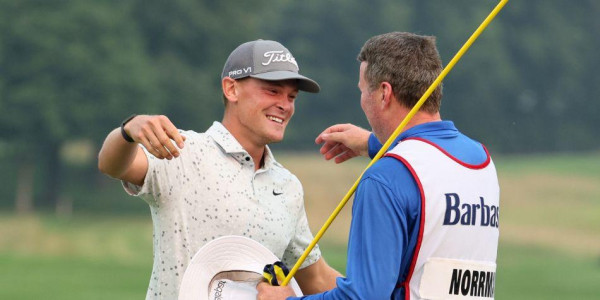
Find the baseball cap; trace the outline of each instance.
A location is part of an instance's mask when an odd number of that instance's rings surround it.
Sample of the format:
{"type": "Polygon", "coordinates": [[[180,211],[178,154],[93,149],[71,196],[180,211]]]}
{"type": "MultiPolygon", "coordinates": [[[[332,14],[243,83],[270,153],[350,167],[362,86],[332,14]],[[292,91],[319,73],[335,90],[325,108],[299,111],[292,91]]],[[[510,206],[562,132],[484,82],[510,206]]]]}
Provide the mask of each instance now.
{"type": "Polygon", "coordinates": [[[228,77],[235,79],[239,79],[247,77],[251,77],[270,81],[296,79],[298,83],[298,89],[313,93],[318,93],[320,89],[319,85],[313,80],[298,73],[299,69],[297,62],[288,49],[276,41],[266,40],[255,40],[243,44],[239,46],[231,53],[226,62],[222,74],[221,79],[228,77]]]}
{"type": "MultiPolygon", "coordinates": [[[[279,260],[270,250],[254,240],[240,236],[224,236],[211,241],[206,244],[194,255],[183,276],[179,291],[179,300],[228,300],[232,299],[241,300],[255,300],[257,295],[256,286],[262,279],[262,274],[264,266],[279,260]]],[[[292,279],[289,284],[298,297],[303,295],[296,281],[292,279]]]]}

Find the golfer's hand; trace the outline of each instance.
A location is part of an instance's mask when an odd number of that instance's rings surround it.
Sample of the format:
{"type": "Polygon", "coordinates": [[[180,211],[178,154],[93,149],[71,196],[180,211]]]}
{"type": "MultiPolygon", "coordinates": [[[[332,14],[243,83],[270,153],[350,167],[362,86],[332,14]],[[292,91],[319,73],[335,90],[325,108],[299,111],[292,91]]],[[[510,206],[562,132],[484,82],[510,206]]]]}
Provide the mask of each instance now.
{"type": "Polygon", "coordinates": [[[181,135],[178,130],[166,116],[158,115],[148,116],[150,115],[138,115],[126,124],[124,128],[125,132],[136,142],[142,144],[151,154],[160,159],[171,159],[180,155],[179,149],[184,147],[185,136],[181,135]],[[177,146],[173,145],[173,140],[177,146]]]}
{"type": "Polygon", "coordinates": [[[257,286],[258,293],[257,300],[284,300],[288,297],[296,296],[293,290],[290,286],[272,286],[265,282],[260,282],[257,286]]]}
{"type": "Polygon", "coordinates": [[[357,156],[368,156],[368,141],[370,132],[357,126],[350,124],[337,124],[326,129],[320,134],[318,136],[315,141],[318,144],[323,144],[319,151],[327,161],[335,157],[335,162],[340,163],[357,156]]]}

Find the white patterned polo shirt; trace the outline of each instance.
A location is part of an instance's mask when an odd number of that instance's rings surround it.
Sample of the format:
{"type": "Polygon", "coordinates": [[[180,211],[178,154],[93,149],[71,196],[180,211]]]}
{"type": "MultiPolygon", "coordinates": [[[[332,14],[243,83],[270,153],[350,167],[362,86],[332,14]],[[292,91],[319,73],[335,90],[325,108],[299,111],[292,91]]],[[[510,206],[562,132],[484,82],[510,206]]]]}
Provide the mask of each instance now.
{"type": "MultiPolygon", "coordinates": [[[[238,235],[254,239],[269,249],[291,269],[313,238],[309,228],[304,206],[302,186],[296,177],[276,161],[267,146],[265,153],[264,166],[256,171],[251,157],[221,123],[215,122],[206,132],[180,131],[187,138],[178,158],[161,160],[146,152],[150,164],[142,187],[123,181],[126,191],[143,199],[149,204],[153,222],[153,239],[154,255],[153,268],[146,299],[177,299],[180,282],[187,266],[196,252],[206,243],[221,236],[238,235]]],[[[322,254],[316,246],[301,267],[306,267],[317,261],[322,254]]]]}

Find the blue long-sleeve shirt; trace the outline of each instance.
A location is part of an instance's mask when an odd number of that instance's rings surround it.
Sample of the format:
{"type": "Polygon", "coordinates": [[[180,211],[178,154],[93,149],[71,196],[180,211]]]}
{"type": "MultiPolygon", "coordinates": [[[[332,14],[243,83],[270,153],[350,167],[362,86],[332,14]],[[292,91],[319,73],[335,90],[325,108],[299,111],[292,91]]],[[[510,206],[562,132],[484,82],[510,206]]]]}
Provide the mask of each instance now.
{"type": "MultiPolygon", "coordinates": [[[[288,299],[322,300],[335,299],[404,299],[404,288],[397,286],[404,281],[408,273],[417,240],[419,229],[421,199],[418,186],[410,172],[402,162],[390,157],[383,157],[364,173],[356,192],[352,212],[352,220],[349,237],[346,277],[336,278],[337,287],[324,293],[300,297],[289,297],[288,299]]],[[[390,149],[400,141],[409,137],[419,137],[433,142],[458,159],[470,164],[481,164],[488,158],[481,144],[460,133],[451,121],[440,121],[422,124],[411,128],[402,133],[392,145],[390,149]]],[[[370,157],[374,157],[383,145],[371,134],[368,147],[370,157]]]]}

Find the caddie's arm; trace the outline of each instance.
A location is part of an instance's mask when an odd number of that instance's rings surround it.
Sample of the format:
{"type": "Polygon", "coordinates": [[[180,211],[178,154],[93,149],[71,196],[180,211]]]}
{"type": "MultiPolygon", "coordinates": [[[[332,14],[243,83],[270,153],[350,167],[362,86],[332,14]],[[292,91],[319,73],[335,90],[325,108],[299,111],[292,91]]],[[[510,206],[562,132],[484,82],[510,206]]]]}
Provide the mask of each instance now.
{"type": "MultiPolygon", "coordinates": [[[[326,292],[336,287],[336,277],[342,277],[341,274],[327,264],[321,256],[317,262],[307,267],[297,271],[294,278],[295,278],[304,295],[309,295],[326,292]]],[[[273,286],[267,282],[262,282],[257,285],[258,296],[257,294],[257,300],[282,300],[296,296],[293,290],[290,286],[273,286]]]]}
{"type": "Polygon", "coordinates": [[[359,156],[368,156],[370,151],[369,146],[369,138],[371,134],[370,132],[360,127],[350,124],[336,124],[326,129],[321,133],[318,136],[315,141],[318,144],[323,144],[319,151],[327,161],[335,157],[335,163],[341,163],[354,157],[359,156]]]}
{"type": "Polygon", "coordinates": [[[104,142],[98,156],[98,167],[101,172],[109,176],[142,186],[148,169],[148,160],[142,149],[138,144],[142,144],[150,153],[160,159],[171,159],[179,156],[179,149],[183,149],[185,137],[181,135],[177,129],[166,116],[158,116],[138,115],[127,121],[125,125],[110,132],[104,142]],[[171,141],[172,139],[177,144],[177,148],[171,141]]]}

